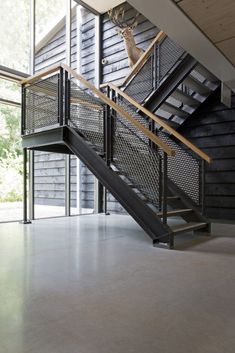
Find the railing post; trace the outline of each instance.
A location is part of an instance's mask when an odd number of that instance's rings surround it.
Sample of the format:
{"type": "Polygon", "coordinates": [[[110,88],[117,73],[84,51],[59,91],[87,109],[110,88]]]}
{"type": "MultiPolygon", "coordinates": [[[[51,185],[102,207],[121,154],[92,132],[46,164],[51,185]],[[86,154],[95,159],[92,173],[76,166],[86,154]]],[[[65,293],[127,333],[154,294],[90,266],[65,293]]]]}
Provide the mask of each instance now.
{"type": "Polygon", "coordinates": [[[153,59],[153,66],[152,71],[153,75],[152,77],[153,81],[152,84],[153,90],[156,90],[157,86],[157,78],[158,74],[157,72],[158,68],[157,57],[158,57],[157,52],[158,48],[157,50],[157,46],[155,43],[153,49],[153,55],[152,53],[153,59]]]}
{"type": "Polygon", "coordinates": [[[202,159],[201,164],[201,212],[203,216],[205,213],[205,161],[206,160],[202,159]]]}
{"type": "Polygon", "coordinates": [[[30,224],[31,222],[32,221],[28,220],[28,205],[27,198],[28,200],[27,183],[27,149],[25,148],[23,148],[23,221],[20,223],[26,224],[30,224]]]}
{"type": "Polygon", "coordinates": [[[63,68],[60,68],[60,71],[58,77],[58,122],[60,126],[63,126],[64,122],[63,113],[63,95],[64,97],[63,90],[63,68]]]}
{"type": "Polygon", "coordinates": [[[160,53],[161,43],[159,43],[157,47],[157,49],[155,53],[156,59],[156,82],[155,86],[156,84],[156,90],[159,86],[160,82],[160,53]]]}
{"type": "Polygon", "coordinates": [[[65,71],[65,125],[68,125],[68,123],[70,119],[70,79],[68,77],[68,73],[69,72],[65,71]]]}
{"type": "Polygon", "coordinates": [[[25,128],[26,112],[26,94],[24,85],[22,85],[21,90],[21,135],[23,136],[25,133],[25,128]]]}
{"type": "Polygon", "coordinates": [[[163,182],[162,181],[163,177],[162,166],[162,158],[160,155],[159,160],[159,212],[163,211],[162,210],[163,194],[162,190],[162,186],[163,182]]]}
{"type": "MultiPolygon", "coordinates": [[[[111,141],[110,136],[110,125],[111,113],[111,109],[109,105],[107,103],[106,108],[104,113],[103,130],[103,147],[105,158],[106,163],[109,167],[111,160],[111,149],[110,145],[111,141]]],[[[107,204],[107,190],[108,189],[104,188],[104,212],[107,216],[109,213],[108,214],[107,204]]],[[[106,91],[107,97],[110,97],[111,91],[109,86],[107,86],[107,93],[106,91]]]]}
{"type": "MultiPolygon", "coordinates": [[[[108,166],[110,166],[112,158],[112,113],[111,109],[108,109],[106,117],[106,130],[105,134],[106,142],[106,162],[108,166]]],[[[107,92],[107,94],[109,94],[109,99],[113,99],[113,91],[112,89],[107,92]]]]}
{"type": "Polygon", "coordinates": [[[162,218],[163,224],[167,224],[167,168],[167,155],[164,151],[163,158],[163,174],[162,191],[162,206],[162,218]]]}

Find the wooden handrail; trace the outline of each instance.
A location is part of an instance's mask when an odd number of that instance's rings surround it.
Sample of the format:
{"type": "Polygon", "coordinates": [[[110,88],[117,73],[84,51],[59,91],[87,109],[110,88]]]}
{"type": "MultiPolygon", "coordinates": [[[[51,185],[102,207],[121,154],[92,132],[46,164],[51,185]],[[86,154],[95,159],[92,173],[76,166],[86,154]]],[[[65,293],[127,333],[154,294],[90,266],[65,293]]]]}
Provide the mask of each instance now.
{"type": "Polygon", "coordinates": [[[94,93],[105,103],[111,107],[118,113],[124,117],[129,121],[142,132],[154,143],[170,156],[175,156],[175,151],[157,136],[147,129],[140,123],[135,119],[121,107],[119,106],[104,94],[92,84],[89,82],[82,76],[65,64],[61,64],[61,65],[69,74],[75,78],[94,93]]]}
{"type": "Polygon", "coordinates": [[[59,70],[62,64],[58,63],[60,64],[55,64],[53,65],[49,68],[41,71],[21,81],[21,85],[24,85],[31,84],[43,78],[44,77],[49,75],[59,70]]]}
{"type": "Polygon", "coordinates": [[[110,99],[103,93],[92,84],[86,80],[83,76],[79,75],[75,70],[71,69],[68,65],[63,63],[57,64],[52,66],[48,69],[42,71],[22,81],[22,85],[28,85],[33,83],[57,71],[62,68],[66,71],[77,80],[82,83],[85,87],[89,89],[106,104],[113,108],[116,112],[122,116],[130,122],[139,130],[151,141],[164,151],[168,155],[175,156],[175,151],[163,141],[158,137],[146,128],[139,122],[135,119],[120,106],[118,105],[110,99]]]}
{"type": "Polygon", "coordinates": [[[166,34],[162,31],[160,31],[151,43],[147,49],[141,56],[134,66],[133,66],[131,71],[122,83],[122,86],[125,86],[140,70],[144,65],[150,56],[153,50],[155,45],[161,42],[166,36],[166,34]]]}
{"type": "Polygon", "coordinates": [[[106,85],[108,86],[125,99],[139,110],[141,111],[147,116],[154,121],[171,134],[178,140],[181,142],[197,155],[204,160],[209,163],[213,162],[212,161],[211,157],[209,156],[204,152],[179,133],[174,129],[162,120],[161,118],[154,114],[138,103],[132,98],[125,93],[116,86],[111,83],[106,85]]]}
{"type": "MultiPolygon", "coordinates": [[[[132,68],[130,72],[127,76],[122,83],[118,84],[118,87],[122,87],[127,85],[127,84],[140,70],[144,65],[150,56],[153,50],[155,45],[159,43],[165,38],[166,38],[166,34],[162,31],[161,30],[153,40],[147,49],[141,56],[134,66],[132,68]]],[[[109,83],[104,83],[100,85],[100,88],[104,88],[109,85],[107,84],[109,83]]]]}

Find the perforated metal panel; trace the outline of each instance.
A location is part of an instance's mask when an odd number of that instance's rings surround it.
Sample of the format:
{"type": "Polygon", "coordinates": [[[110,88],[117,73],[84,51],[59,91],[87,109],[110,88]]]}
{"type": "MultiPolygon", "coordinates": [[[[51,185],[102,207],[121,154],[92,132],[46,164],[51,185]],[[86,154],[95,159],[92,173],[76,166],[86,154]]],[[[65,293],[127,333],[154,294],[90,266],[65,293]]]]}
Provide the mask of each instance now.
{"type": "Polygon", "coordinates": [[[48,78],[35,83],[26,88],[26,95],[25,126],[24,126],[26,134],[35,132],[49,126],[57,126],[59,122],[58,117],[58,79],[59,75],[57,74],[48,78]]]}
{"type": "Polygon", "coordinates": [[[156,48],[157,54],[159,56],[158,61],[158,71],[157,80],[158,84],[156,85],[160,85],[163,80],[169,75],[171,71],[180,61],[185,52],[180,46],[175,43],[168,37],[167,37],[159,44],[159,48],[156,48]]]}
{"type": "Polygon", "coordinates": [[[133,98],[138,102],[143,102],[146,97],[150,95],[150,94],[153,90],[154,85],[153,84],[153,54],[146,62],[145,64],[138,73],[132,80],[125,89],[125,93],[132,97],[133,98]]]}
{"type": "MultiPolygon", "coordinates": [[[[149,141],[145,134],[144,134],[125,118],[119,115],[117,115],[114,120],[113,145],[113,163],[119,170],[123,172],[136,188],[152,203],[157,207],[159,207],[160,199],[161,170],[161,157],[157,150],[150,147],[149,141]]],[[[123,99],[118,99],[116,103],[124,107],[129,113],[133,113],[134,117],[146,127],[148,127],[148,123],[142,116],[137,114],[133,106],[128,102],[123,99]]]]}
{"type": "Polygon", "coordinates": [[[163,132],[158,132],[158,136],[170,146],[170,147],[176,151],[176,157],[168,157],[168,177],[183,191],[198,205],[200,205],[200,162],[178,144],[168,135],[163,132]]]}
{"type": "Polygon", "coordinates": [[[146,62],[144,66],[139,70],[131,81],[127,85],[124,90],[127,94],[141,104],[152,93],[154,89],[158,88],[161,84],[168,76],[175,66],[177,66],[186,53],[180,46],[173,42],[170,38],[166,37],[159,45],[155,46],[153,54],[149,58],[146,62]]]}
{"type": "Polygon", "coordinates": [[[93,96],[89,95],[87,90],[83,90],[77,86],[77,84],[71,81],[70,98],[71,103],[70,106],[70,119],[69,124],[73,127],[77,129],[88,141],[92,143],[93,147],[99,152],[103,153],[103,138],[104,128],[103,123],[104,111],[105,107],[100,100],[93,96]]]}

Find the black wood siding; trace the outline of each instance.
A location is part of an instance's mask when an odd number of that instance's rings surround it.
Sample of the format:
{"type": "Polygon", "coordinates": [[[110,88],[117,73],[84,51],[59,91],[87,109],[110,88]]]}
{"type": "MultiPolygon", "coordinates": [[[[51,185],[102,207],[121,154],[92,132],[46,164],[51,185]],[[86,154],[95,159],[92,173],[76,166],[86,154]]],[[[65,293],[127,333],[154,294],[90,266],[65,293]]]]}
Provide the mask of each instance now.
{"type": "Polygon", "coordinates": [[[206,199],[207,215],[212,218],[235,220],[235,95],[232,99],[232,108],[230,109],[221,104],[219,91],[190,118],[186,122],[179,130],[196,145],[202,149],[213,158],[212,164],[206,166],[206,199]]]}
{"type": "MultiPolygon", "coordinates": [[[[106,13],[102,18],[102,50],[101,57],[107,61],[107,64],[102,66],[101,81],[104,82],[120,82],[126,77],[130,70],[128,63],[128,58],[125,49],[123,39],[117,32],[117,28],[109,19],[108,15],[106,13]]],[[[138,18],[138,26],[135,28],[134,33],[137,46],[145,50],[159,31],[151,22],[147,20],[144,16],[140,15],[138,18]]],[[[108,194],[108,210],[113,213],[125,213],[125,211],[122,207],[111,194],[108,194]]],[[[125,18],[128,20],[134,16],[136,12],[127,2],[123,7],[125,11],[125,18]]]]}
{"type": "MultiPolygon", "coordinates": [[[[121,36],[117,32],[117,28],[109,19],[108,14],[104,14],[102,22],[103,23],[102,30],[102,44],[103,42],[102,58],[107,60],[107,64],[102,66],[102,82],[109,82],[122,81],[126,77],[130,70],[128,66],[128,62],[123,40],[121,36]]],[[[145,50],[159,31],[159,29],[153,25],[153,24],[143,16],[141,14],[138,18],[138,26],[134,29],[134,33],[135,39],[137,46],[145,50]]],[[[132,18],[137,11],[130,6],[127,2],[124,6],[125,12],[125,17],[127,20],[132,18]]]]}
{"type": "MultiPolygon", "coordinates": [[[[54,64],[62,62],[66,63],[65,62],[66,55],[65,34],[65,25],[42,49],[36,53],[35,60],[35,66],[36,72],[49,67],[54,64]]],[[[77,58],[77,18],[78,17],[74,16],[72,21],[71,30],[72,28],[71,35],[71,67],[76,70],[77,58]]]]}
{"type": "MultiPolygon", "coordinates": [[[[41,205],[60,206],[65,206],[65,155],[61,154],[35,151],[35,162],[34,164],[35,176],[34,180],[35,184],[35,204],[41,205]]],[[[36,53],[35,58],[35,70],[36,72],[47,68],[56,63],[65,62],[66,53],[65,38],[65,25],[41,50],[36,53]]],[[[76,183],[77,179],[77,162],[76,158],[72,156],[71,161],[71,206],[75,208],[77,197],[77,187],[76,183]]],[[[72,42],[71,53],[71,64],[74,69],[76,68],[77,59],[76,54],[77,56],[77,19],[75,15],[72,22],[72,29],[71,38],[72,42]]]]}

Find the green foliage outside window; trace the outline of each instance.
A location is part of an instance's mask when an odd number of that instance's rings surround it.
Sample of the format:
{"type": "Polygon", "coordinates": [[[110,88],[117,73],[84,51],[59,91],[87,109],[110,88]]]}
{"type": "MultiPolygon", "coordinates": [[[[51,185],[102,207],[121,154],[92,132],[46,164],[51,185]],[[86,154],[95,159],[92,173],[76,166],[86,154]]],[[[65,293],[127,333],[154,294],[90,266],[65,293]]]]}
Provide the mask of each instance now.
{"type": "MultiPolygon", "coordinates": [[[[1,34],[0,39],[0,64],[7,67],[27,73],[29,69],[30,41],[30,0],[5,0],[0,2],[0,30],[1,34]]],[[[22,153],[20,133],[20,108],[0,104],[0,202],[22,201],[22,153]]],[[[65,0],[36,0],[36,42],[40,40],[58,21],[65,13],[65,0]]],[[[0,80],[0,98],[20,102],[20,87],[8,81],[0,80]]]]}
{"type": "Polygon", "coordinates": [[[8,106],[1,105],[0,108],[0,132],[1,130],[0,139],[0,202],[5,202],[22,201],[22,153],[19,124],[20,122],[20,109],[8,106]]]}

